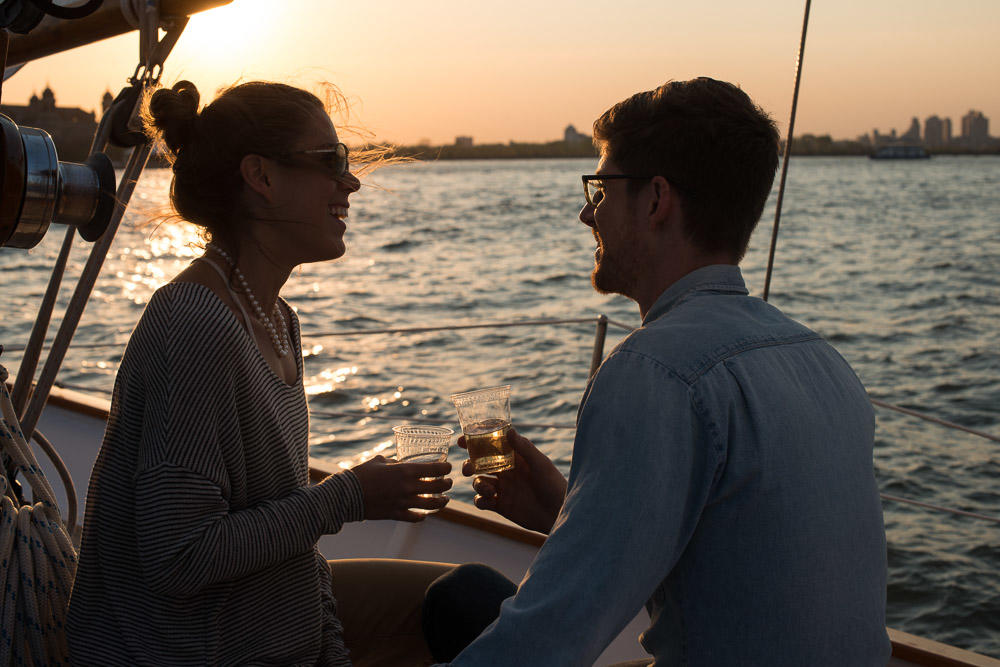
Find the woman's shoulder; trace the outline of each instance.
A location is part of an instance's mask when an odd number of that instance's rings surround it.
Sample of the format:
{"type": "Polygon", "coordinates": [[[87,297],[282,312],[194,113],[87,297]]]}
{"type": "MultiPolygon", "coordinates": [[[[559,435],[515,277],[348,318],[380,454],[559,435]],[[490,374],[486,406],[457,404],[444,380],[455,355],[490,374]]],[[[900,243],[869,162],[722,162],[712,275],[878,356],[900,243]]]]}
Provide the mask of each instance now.
{"type": "Polygon", "coordinates": [[[145,308],[130,339],[130,346],[147,347],[151,344],[159,348],[168,347],[181,350],[192,345],[201,349],[218,347],[220,352],[224,349],[221,341],[232,339],[237,333],[240,326],[228,308],[208,286],[192,282],[170,282],[155,290],[145,308]]]}
{"type": "Polygon", "coordinates": [[[228,319],[232,319],[229,308],[209,286],[196,282],[175,281],[167,283],[154,291],[142,315],[141,320],[161,319],[174,326],[188,323],[196,325],[201,324],[215,326],[228,319]]]}

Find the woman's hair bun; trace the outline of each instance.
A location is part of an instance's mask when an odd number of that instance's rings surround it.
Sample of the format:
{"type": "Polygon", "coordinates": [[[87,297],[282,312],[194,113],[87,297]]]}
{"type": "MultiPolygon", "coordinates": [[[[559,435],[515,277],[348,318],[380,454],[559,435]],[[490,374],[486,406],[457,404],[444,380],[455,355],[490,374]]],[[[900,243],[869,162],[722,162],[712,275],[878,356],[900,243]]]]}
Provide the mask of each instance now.
{"type": "Polygon", "coordinates": [[[149,106],[148,123],[158,131],[167,147],[175,155],[190,143],[196,132],[200,97],[198,90],[190,81],[182,80],[173,85],[171,89],[161,89],[154,92],[150,99],[149,106]]]}

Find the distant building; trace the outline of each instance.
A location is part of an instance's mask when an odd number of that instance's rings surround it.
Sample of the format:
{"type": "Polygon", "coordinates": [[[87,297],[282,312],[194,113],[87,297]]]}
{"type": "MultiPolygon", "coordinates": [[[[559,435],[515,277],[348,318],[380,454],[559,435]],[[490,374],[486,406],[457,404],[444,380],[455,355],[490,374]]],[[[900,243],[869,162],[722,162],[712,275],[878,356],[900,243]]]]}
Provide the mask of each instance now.
{"type": "Polygon", "coordinates": [[[474,141],[472,136],[457,136],[455,140],[455,146],[465,147],[469,147],[473,146],[474,141]]]}
{"type": "Polygon", "coordinates": [[[925,120],[924,127],[924,141],[927,146],[934,148],[946,146],[948,142],[945,137],[945,123],[937,115],[932,115],[925,120]]]}
{"type": "Polygon", "coordinates": [[[86,159],[97,125],[94,113],[77,108],[60,108],[56,106],[55,96],[51,88],[46,87],[41,96],[33,95],[26,106],[14,105],[0,105],[0,112],[9,117],[19,125],[43,129],[51,135],[61,161],[81,161],[86,159]]]}
{"type": "Polygon", "coordinates": [[[985,148],[989,143],[988,119],[981,112],[970,109],[969,113],[962,117],[962,141],[965,146],[969,148],[985,148]]]}
{"type": "Polygon", "coordinates": [[[592,140],[590,136],[578,132],[574,125],[570,124],[565,128],[563,141],[566,143],[574,143],[588,141],[592,140]]]}
{"type": "Polygon", "coordinates": [[[952,143],[952,120],[949,118],[944,118],[943,121],[944,128],[943,129],[944,145],[948,145],[952,143]]]}
{"type": "Polygon", "coordinates": [[[921,142],[920,129],[920,125],[917,117],[912,118],[910,126],[908,130],[900,136],[900,141],[907,144],[918,144],[921,142]]]}
{"type": "Polygon", "coordinates": [[[898,140],[896,130],[892,129],[889,135],[881,134],[877,129],[873,129],[872,134],[872,144],[876,147],[883,145],[892,144],[896,143],[898,140]]]}

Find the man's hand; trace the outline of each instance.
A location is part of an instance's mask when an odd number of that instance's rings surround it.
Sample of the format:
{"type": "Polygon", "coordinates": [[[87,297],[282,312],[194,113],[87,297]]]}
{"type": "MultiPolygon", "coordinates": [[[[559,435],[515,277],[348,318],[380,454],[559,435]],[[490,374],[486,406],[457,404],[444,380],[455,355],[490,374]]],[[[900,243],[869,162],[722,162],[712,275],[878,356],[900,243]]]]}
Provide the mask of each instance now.
{"type": "Polygon", "coordinates": [[[452,467],[448,462],[414,463],[397,463],[388,461],[382,456],[378,456],[351,469],[361,484],[365,503],[365,519],[391,519],[412,522],[422,521],[427,515],[411,511],[411,508],[438,510],[445,506],[449,499],[445,497],[422,497],[421,494],[440,494],[452,487],[452,481],[444,476],[450,472],[452,467]]]}
{"type": "MultiPolygon", "coordinates": [[[[477,508],[495,511],[524,528],[548,534],[560,510],[566,495],[567,481],[551,461],[528,440],[511,428],[506,436],[515,453],[515,468],[492,475],[476,475],[471,460],[465,461],[462,472],[466,476],[475,476],[473,487],[477,494],[474,501],[477,508]]],[[[466,448],[465,437],[458,438],[459,446],[466,448]]]]}

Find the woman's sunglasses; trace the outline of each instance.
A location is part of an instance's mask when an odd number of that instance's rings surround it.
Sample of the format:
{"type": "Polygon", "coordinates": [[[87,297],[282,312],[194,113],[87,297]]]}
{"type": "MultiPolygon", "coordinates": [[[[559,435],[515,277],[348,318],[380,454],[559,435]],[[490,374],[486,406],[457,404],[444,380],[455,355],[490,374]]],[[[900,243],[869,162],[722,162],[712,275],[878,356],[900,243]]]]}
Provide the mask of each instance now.
{"type": "Polygon", "coordinates": [[[318,163],[322,168],[336,178],[343,177],[349,170],[348,147],[342,143],[337,143],[330,147],[303,150],[286,153],[278,157],[285,159],[300,155],[304,156],[311,161],[318,163]]]}

